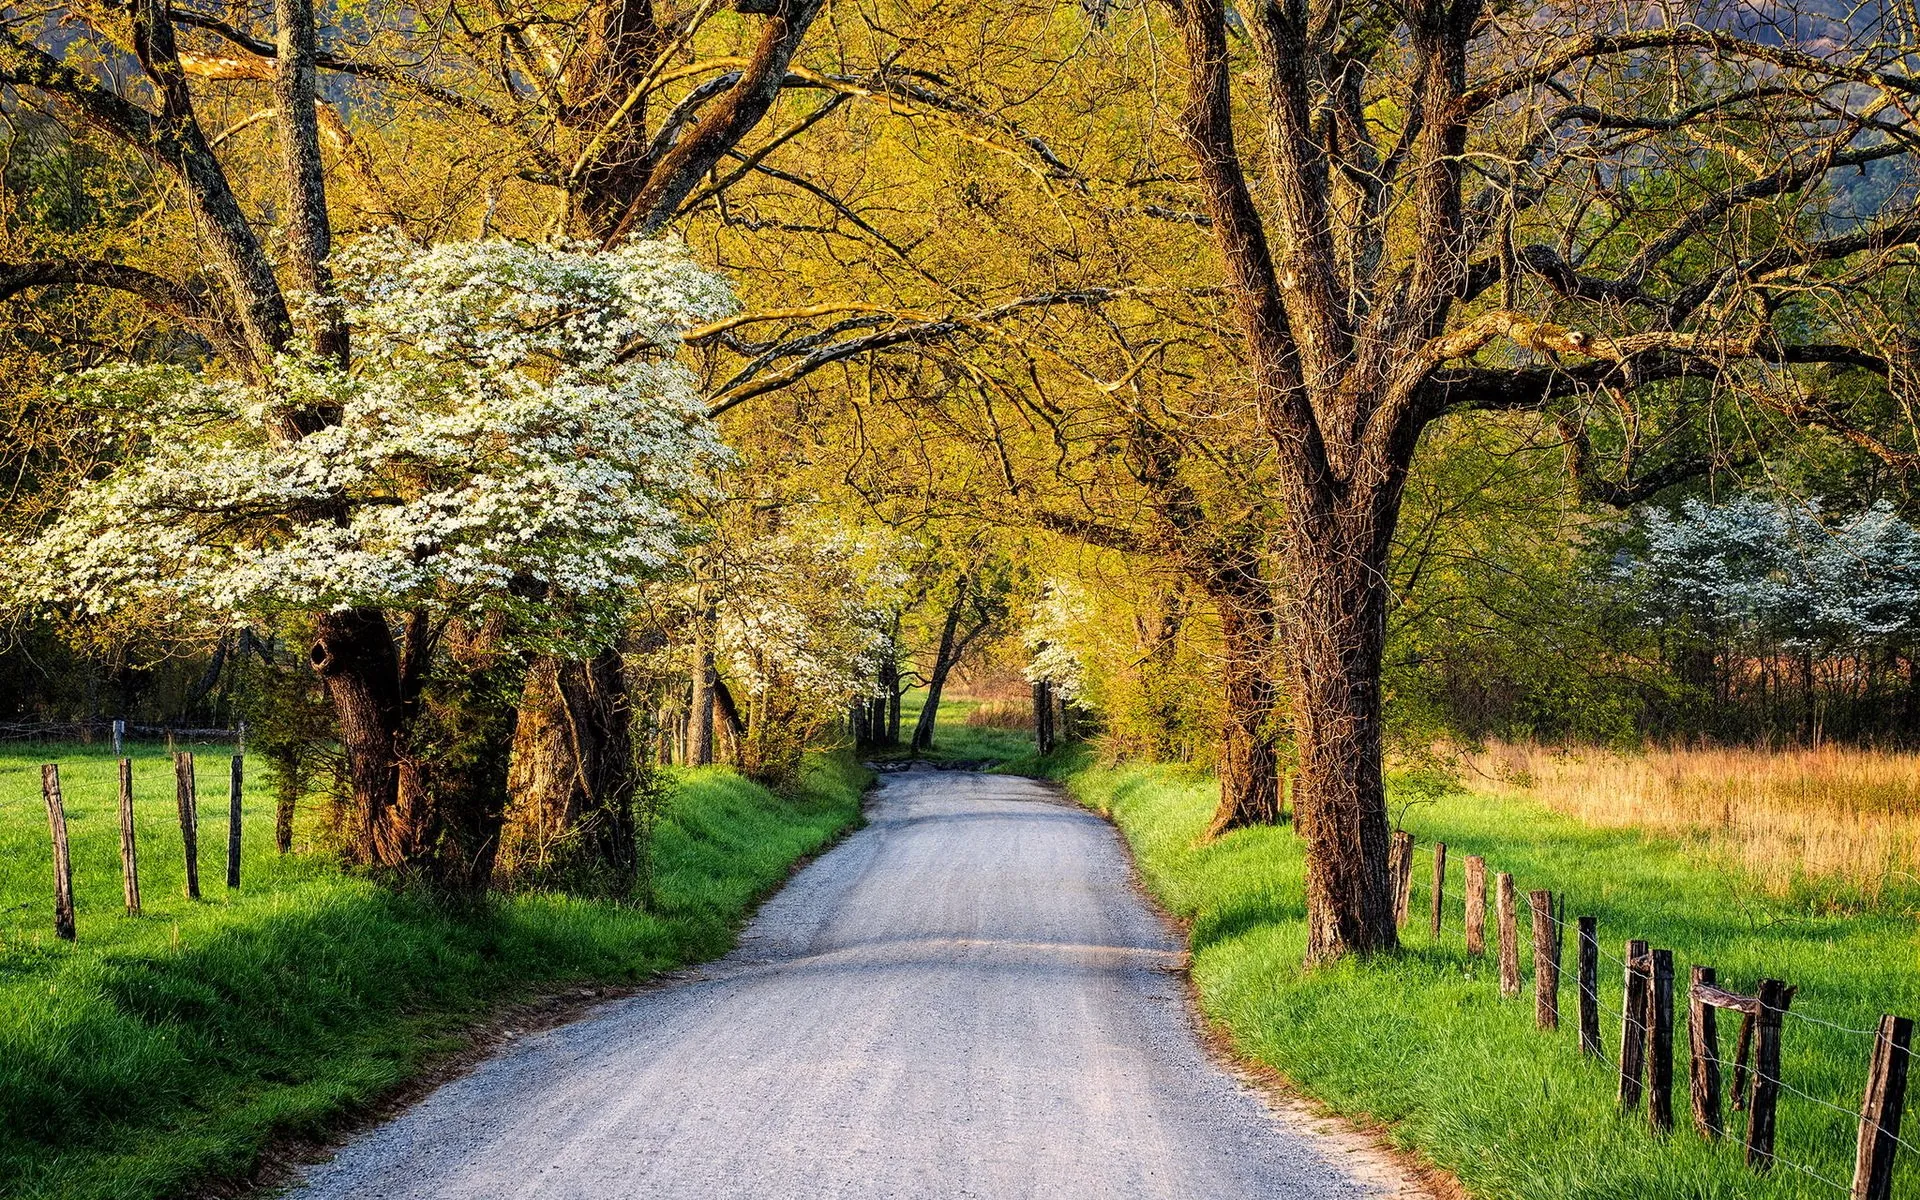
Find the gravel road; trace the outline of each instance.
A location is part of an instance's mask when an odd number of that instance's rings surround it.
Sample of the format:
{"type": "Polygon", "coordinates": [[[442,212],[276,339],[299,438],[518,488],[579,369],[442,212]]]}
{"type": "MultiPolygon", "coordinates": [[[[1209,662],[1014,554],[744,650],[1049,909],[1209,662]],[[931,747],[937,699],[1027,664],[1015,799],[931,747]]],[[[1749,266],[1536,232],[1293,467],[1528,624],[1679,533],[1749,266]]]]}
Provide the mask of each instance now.
{"type": "Polygon", "coordinates": [[[885,779],[866,827],[801,872],[759,912],[736,953],[674,984],[610,1003],[578,1022],[525,1038],[306,1173],[296,1196],[628,1200],[719,1198],[1283,1197],[1301,1200],[1381,1194],[1358,1159],[1300,1119],[1279,1115],[1207,1056],[1187,1007],[1177,942],[1136,893],[1114,831],[1031,781],[969,773],[913,771],[885,779]]]}

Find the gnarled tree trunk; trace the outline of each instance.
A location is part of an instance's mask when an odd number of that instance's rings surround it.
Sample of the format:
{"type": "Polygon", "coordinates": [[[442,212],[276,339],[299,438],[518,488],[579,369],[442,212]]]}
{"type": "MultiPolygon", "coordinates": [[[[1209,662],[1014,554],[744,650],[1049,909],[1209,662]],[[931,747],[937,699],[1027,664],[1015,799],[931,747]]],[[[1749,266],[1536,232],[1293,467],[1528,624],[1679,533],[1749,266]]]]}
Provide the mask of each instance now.
{"type": "Polygon", "coordinates": [[[1217,768],[1220,796],[1209,830],[1210,837],[1243,827],[1281,823],[1283,816],[1279,783],[1280,689],[1275,677],[1274,623],[1271,597],[1264,581],[1255,572],[1235,571],[1214,594],[1219,608],[1223,646],[1221,667],[1224,707],[1217,768]]]}
{"type": "Polygon", "coordinates": [[[608,649],[586,663],[546,656],[531,664],[522,694],[508,780],[511,803],[495,875],[504,884],[592,883],[615,895],[629,891],[637,877],[637,837],[633,801],[638,781],[631,734],[631,710],[620,653],[608,649]]]}

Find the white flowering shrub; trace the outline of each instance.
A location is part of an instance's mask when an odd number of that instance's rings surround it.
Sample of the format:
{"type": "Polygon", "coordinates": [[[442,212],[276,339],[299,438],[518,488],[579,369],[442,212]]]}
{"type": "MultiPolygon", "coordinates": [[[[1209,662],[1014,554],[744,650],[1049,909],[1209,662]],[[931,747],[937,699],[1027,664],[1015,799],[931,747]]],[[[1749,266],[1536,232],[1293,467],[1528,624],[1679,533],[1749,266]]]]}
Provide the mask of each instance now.
{"type": "Polygon", "coordinates": [[[912,576],[903,564],[903,538],[872,531],[825,530],[800,527],[756,539],[727,557],[717,613],[716,654],[727,675],[758,696],[778,687],[798,709],[823,716],[837,715],[851,698],[873,695],[879,668],[889,653],[898,610],[912,576]]]}
{"type": "Polygon", "coordinates": [[[542,612],[591,610],[673,560],[685,531],[675,501],[706,488],[709,471],[727,457],[686,369],[674,361],[678,329],[728,313],[735,303],[726,283],[665,242],[633,242],[612,250],[488,241],[421,248],[383,236],[365,240],[336,257],[334,267],[354,349],[351,369],[285,355],[264,385],[209,378],[175,367],[113,367],[70,378],[63,386],[125,446],[121,465],[75,491],[50,526],[0,550],[11,583],[27,601],[86,614],[138,603],[171,620],[219,624],[357,606],[467,614],[512,608],[530,628],[542,612]],[[280,436],[288,410],[327,414],[322,426],[298,439],[280,436]]]}
{"type": "Polygon", "coordinates": [[[1081,697],[1085,689],[1085,665],[1076,646],[1085,635],[1094,618],[1091,604],[1078,585],[1058,579],[1047,582],[1023,632],[1023,641],[1031,656],[1023,676],[1030,682],[1050,681],[1061,699],[1071,700],[1081,697]]]}
{"type": "Polygon", "coordinates": [[[1895,640],[1920,626],[1920,533],[1883,501],[1851,519],[1829,519],[1816,504],[1787,504],[1760,497],[1743,497],[1715,507],[1690,499],[1676,513],[1650,512],[1643,521],[1646,551],[1623,564],[1622,574],[1635,584],[1643,610],[1658,623],[1683,623],[1718,636],[1771,640],[1792,648],[1826,652],[1856,649],[1895,640]]]}

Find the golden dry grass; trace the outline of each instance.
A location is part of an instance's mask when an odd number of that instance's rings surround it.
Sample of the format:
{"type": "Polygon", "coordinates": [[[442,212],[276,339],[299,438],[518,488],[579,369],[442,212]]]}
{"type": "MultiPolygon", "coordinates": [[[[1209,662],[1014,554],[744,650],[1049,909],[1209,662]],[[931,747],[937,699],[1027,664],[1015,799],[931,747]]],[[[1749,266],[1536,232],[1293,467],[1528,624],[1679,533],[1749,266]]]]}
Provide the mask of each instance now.
{"type": "Polygon", "coordinates": [[[1877,902],[1920,891],[1920,755],[1833,747],[1793,751],[1728,748],[1620,752],[1589,748],[1567,749],[1491,742],[1484,749],[1464,755],[1468,785],[1524,792],[1583,822],[1605,826],[1632,826],[1685,836],[1737,864],[1771,893],[1784,894],[1811,887],[1831,901],[1877,902]]]}
{"type": "Polygon", "coordinates": [[[964,724],[968,726],[1015,730],[1029,730],[1033,727],[1032,704],[1025,700],[987,700],[980,703],[965,715],[964,724]]]}

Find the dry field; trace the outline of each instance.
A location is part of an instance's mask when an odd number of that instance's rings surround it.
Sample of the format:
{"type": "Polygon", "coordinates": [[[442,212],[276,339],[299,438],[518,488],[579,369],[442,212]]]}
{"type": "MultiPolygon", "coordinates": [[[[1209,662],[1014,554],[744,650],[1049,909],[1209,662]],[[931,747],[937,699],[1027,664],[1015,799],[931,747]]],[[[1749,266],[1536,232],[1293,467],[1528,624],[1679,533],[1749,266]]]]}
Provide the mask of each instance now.
{"type": "Polygon", "coordinates": [[[1703,749],[1651,749],[1637,753],[1493,743],[1463,756],[1468,786],[1526,793],[1593,826],[1633,826],[1680,835],[1738,864],[1773,894],[1806,890],[1837,903],[1876,903],[1920,894],[1920,754],[1828,747],[1813,750],[1703,749]]]}

